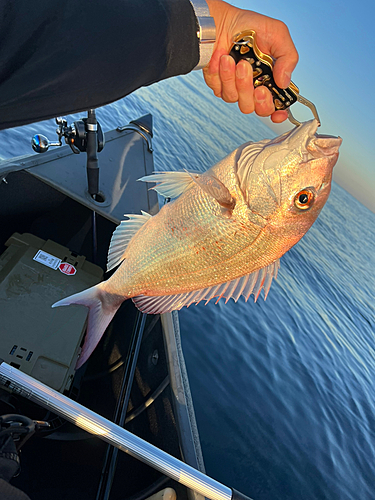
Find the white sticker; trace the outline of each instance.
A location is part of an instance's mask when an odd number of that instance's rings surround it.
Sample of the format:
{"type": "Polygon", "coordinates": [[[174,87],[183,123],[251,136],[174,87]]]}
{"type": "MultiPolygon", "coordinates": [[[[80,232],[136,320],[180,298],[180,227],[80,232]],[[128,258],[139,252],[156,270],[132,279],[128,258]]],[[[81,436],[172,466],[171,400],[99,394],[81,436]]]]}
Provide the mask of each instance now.
{"type": "Polygon", "coordinates": [[[40,249],[32,259],[42,264],[55,270],[57,270],[62,260],[44,251],[41,250],[40,249]]]}

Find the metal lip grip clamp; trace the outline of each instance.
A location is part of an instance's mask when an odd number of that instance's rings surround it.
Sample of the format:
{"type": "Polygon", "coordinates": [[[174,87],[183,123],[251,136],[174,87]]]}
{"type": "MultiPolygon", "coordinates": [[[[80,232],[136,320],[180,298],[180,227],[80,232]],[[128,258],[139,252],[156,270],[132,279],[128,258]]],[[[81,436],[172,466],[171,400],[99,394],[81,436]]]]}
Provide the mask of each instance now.
{"type": "Polygon", "coordinates": [[[299,89],[292,81],[287,89],[283,89],[276,85],[273,76],[274,61],[272,57],[262,52],[256,44],[256,34],[254,30],[247,30],[235,35],[230,53],[237,64],[241,59],[245,59],[252,65],[253,71],[253,75],[254,87],[265,86],[271,92],[276,110],[287,110],[289,119],[294,125],[298,126],[302,123],[295,119],[290,110],[290,108],[295,102],[299,102],[309,108],[320,125],[320,121],[317,110],[314,104],[299,94],[299,89]]]}

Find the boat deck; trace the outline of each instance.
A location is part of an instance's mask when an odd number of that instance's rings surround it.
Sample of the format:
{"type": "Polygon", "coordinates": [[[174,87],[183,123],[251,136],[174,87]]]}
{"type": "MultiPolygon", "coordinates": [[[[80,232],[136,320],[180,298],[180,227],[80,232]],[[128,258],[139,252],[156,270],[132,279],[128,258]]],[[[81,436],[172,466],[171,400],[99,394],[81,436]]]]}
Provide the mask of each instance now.
{"type": "MultiPolygon", "coordinates": [[[[135,131],[117,130],[109,133],[106,147],[99,156],[101,168],[101,188],[107,201],[101,204],[90,199],[82,189],[86,176],[84,155],[73,155],[67,147],[38,156],[24,157],[9,163],[0,162],[0,172],[3,176],[10,164],[13,171],[6,174],[7,184],[0,182],[0,211],[2,222],[0,237],[0,254],[9,237],[15,232],[32,234],[45,240],[50,239],[90,261],[94,260],[91,228],[93,207],[97,212],[97,229],[98,239],[96,263],[105,271],[107,252],[111,236],[123,213],[156,212],[156,193],[148,191],[146,184],[134,182],[137,178],[153,172],[152,155],[144,138],[135,131]],[[69,187],[76,176],[77,181],[71,193],[69,187]],[[141,166],[135,168],[134,154],[141,166]]],[[[191,465],[202,470],[203,465],[188,393],[186,401],[178,402],[175,393],[176,378],[183,380],[187,374],[174,374],[169,357],[171,353],[160,316],[142,316],[130,300],[122,305],[90,359],[76,374],[68,395],[90,409],[113,421],[125,420],[125,428],[179,459],[185,458],[191,465]]],[[[143,499],[166,486],[174,487],[180,498],[202,498],[127,454],[115,452],[103,442],[28,401],[0,389],[0,413],[22,413],[34,419],[50,421],[53,430],[43,431],[28,441],[22,449],[21,472],[11,483],[24,491],[34,500],[60,500],[143,499]]]]}

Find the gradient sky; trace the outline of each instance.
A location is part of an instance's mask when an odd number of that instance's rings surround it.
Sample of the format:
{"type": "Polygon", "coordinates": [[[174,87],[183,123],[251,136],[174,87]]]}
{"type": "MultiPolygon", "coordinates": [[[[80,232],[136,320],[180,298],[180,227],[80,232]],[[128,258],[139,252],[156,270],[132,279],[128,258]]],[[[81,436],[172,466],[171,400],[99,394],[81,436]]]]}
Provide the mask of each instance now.
{"type": "MultiPolygon", "coordinates": [[[[343,137],[343,142],[340,151],[340,158],[334,170],[334,180],[375,213],[375,141],[373,120],[375,101],[375,0],[316,0],[309,2],[286,0],[228,0],[231,4],[258,12],[284,21],[287,25],[300,56],[299,63],[291,78],[299,88],[300,94],[316,104],[322,124],[318,132],[343,137]]],[[[294,116],[301,121],[312,117],[310,110],[305,112],[302,105],[296,103],[292,109],[294,116]]],[[[284,129],[271,127],[281,133],[284,129]]],[[[268,119],[269,126],[273,123],[268,119]]]]}

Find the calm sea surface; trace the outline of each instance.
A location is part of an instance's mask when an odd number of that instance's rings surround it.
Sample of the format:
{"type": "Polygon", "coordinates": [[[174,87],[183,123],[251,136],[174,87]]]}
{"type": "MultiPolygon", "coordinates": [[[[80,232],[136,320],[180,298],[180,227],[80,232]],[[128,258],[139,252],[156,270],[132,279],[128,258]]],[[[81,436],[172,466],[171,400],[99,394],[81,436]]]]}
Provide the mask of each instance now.
{"type": "MultiPolygon", "coordinates": [[[[233,302],[193,306],[180,312],[183,343],[207,472],[216,479],[258,500],[326,500],[375,500],[375,258],[374,243],[375,215],[334,183],[331,196],[318,220],[303,240],[281,259],[281,269],[266,301],[233,302]]],[[[243,142],[273,137],[274,133],[255,117],[241,115],[235,106],[222,103],[206,88],[199,73],[192,73],[186,77],[173,79],[139,91],[125,99],[98,111],[98,117],[105,131],[151,111],[154,117],[156,169],[209,167],[243,142]]],[[[35,132],[44,133],[54,140],[55,125],[51,122],[1,132],[1,156],[9,157],[30,152],[29,139],[35,132]]],[[[326,131],[338,136],[340,130],[326,131]]]]}

